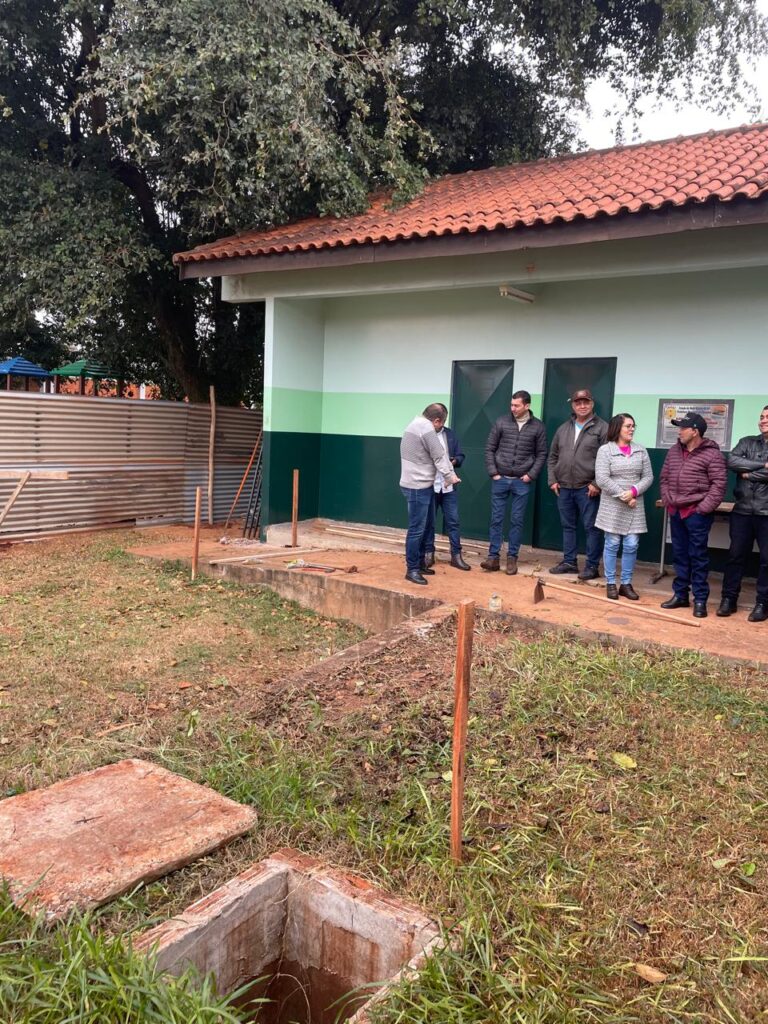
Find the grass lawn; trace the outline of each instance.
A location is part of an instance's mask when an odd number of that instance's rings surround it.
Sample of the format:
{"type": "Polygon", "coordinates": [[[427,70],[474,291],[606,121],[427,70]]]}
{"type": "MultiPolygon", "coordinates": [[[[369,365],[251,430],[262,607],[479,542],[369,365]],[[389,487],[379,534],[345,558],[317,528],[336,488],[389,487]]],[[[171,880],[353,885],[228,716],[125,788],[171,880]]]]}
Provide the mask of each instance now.
{"type": "Polygon", "coordinates": [[[122,553],[136,534],[110,534],[20,548],[0,555],[0,785],[5,796],[126,756],[146,757],[258,808],[258,828],[223,851],[122,898],[88,918],[45,933],[4,905],[0,913],[0,1020],[36,1024],[71,1021],[220,1021],[237,1019],[208,988],[158,984],[146,962],[130,957],[117,937],[165,918],[278,846],[290,845],[361,873],[439,916],[456,941],[377,1014],[381,1022],[519,1022],[523,1024],[768,1021],[768,882],[767,793],[768,683],[758,671],[725,666],[692,652],[668,655],[638,653],[480,625],[476,635],[469,734],[466,864],[456,869],[448,859],[448,811],[454,631],[450,625],[316,687],[284,686],[289,675],[360,638],[360,631],[304,612],[267,593],[204,580],[191,584],[178,568],[141,565],[122,553]]]}

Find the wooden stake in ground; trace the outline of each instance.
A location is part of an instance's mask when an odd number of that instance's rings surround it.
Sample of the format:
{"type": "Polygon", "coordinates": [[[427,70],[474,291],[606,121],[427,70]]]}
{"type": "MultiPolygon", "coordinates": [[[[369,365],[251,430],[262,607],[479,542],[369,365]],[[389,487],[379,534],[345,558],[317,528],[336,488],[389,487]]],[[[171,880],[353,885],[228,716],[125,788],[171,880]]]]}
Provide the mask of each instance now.
{"type": "Polygon", "coordinates": [[[194,582],[197,573],[199,554],[200,530],[201,506],[201,500],[202,494],[201,487],[196,487],[195,500],[194,532],[193,537],[193,550],[192,559],[191,578],[194,582]]]}
{"type": "Polygon", "coordinates": [[[469,599],[463,599],[458,606],[458,629],[455,674],[455,699],[453,740],[451,799],[451,856],[454,863],[459,864],[462,860],[463,808],[466,740],[475,608],[475,602],[469,599]]]}
{"type": "Polygon", "coordinates": [[[209,393],[210,401],[210,424],[209,447],[208,488],[208,521],[209,525],[213,525],[214,521],[214,464],[215,442],[216,420],[216,407],[215,388],[211,384],[209,393]]]}
{"type": "Polygon", "coordinates": [[[292,517],[291,538],[291,547],[298,547],[298,515],[299,493],[299,470],[294,468],[293,473],[292,517]]]}

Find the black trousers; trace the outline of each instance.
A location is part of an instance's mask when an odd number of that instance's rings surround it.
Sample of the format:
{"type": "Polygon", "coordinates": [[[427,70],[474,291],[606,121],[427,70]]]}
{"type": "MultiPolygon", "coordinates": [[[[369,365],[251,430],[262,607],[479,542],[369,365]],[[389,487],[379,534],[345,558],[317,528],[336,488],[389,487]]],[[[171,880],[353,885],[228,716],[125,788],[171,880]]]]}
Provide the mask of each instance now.
{"type": "Polygon", "coordinates": [[[752,515],[742,515],[733,512],[730,517],[730,544],[729,555],[724,574],[722,590],[722,597],[737,601],[747,558],[751,554],[755,540],[757,541],[760,557],[757,581],[757,603],[768,604],[768,516],[752,515]]]}

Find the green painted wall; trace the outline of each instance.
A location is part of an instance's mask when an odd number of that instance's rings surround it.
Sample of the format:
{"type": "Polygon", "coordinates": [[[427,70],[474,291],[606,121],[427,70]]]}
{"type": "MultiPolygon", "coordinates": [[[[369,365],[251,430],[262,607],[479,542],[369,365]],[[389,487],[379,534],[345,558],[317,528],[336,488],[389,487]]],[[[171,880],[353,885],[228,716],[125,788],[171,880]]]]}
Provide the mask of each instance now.
{"type": "MultiPolygon", "coordinates": [[[[648,446],[657,473],[665,453],[654,449],[659,398],[735,398],[734,439],[756,431],[757,412],[768,399],[768,271],[765,267],[538,284],[533,306],[499,299],[497,286],[317,299],[268,299],[265,360],[266,522],[284,521],[290,517],[291,469],[296,466],[302,470],[301,514],[392,525],[405,523],[404,504],[399,492],[399,437],[407,422],[433,399],[449,403],[453,360],[462,359],[515,359],[514,388],[527,388],[534,396],[534,411],[540,411],[546,358],[616,356],[615,410],[632,412],[638,423],[638,441],[648,446]]],[[[643,559],[658,557],[662,516],[649,512],[652,529],[640,546],[643,559]]],[[[648,499],[649,509],[658,492],[655,486],[648,499]]]]}

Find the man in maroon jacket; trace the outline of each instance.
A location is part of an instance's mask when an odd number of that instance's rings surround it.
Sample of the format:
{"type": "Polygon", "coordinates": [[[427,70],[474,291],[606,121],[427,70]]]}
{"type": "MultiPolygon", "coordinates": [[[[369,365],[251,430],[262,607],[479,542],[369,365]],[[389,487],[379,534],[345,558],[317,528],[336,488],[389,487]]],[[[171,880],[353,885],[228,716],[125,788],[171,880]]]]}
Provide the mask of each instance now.
{"type": "Polygon", "coordinates": [[[724,497],[727,479],[726,463],[718,445],[704,436],[707,429],[706,419],[695,413],[689,413],[683,418],[670,421],[679,428],[679,440],[668,452],[660,477],[661,498],[669,514],[673,555],[676,573],[673,584],[674,596],[662,604],[662,608],[689,607],[689,589],[693,591],[695,618],[706,617],[709,592],[708,575],[709,571],[708,538],[716,509],[724,497]]]}

